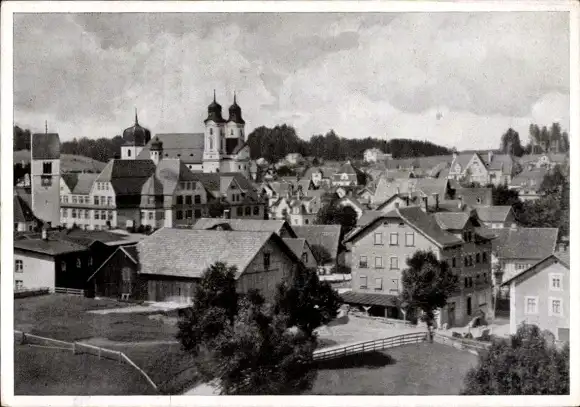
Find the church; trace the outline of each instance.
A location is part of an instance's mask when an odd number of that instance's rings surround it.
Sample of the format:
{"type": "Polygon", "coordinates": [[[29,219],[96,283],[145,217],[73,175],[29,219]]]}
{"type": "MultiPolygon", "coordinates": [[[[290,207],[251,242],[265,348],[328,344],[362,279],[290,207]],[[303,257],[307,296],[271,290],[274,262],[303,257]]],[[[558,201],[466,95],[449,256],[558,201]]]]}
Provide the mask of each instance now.
{"type": "Polygon", "coordinates": [[[229,115],[227,120],[222,117],[222,106],[216,101],[215,90],[214,99],[208,107],[207,117],[204,121],[204,133],[159,133],[152,138],[149,130],[139,124],[136,112],[134,125],[124,130],[123,137],[124,143],[121,148],[121,160],[147,160],[158,154],[160,159],[168,158],[181,160],[192,172],[217,173],[240,173],[249,178],[250,164],[250,156],[249,147],[245,139],[245,122],[242,117],[242,111],[236,100],[236,95],[234,94],[233,103],[229,108],[229,115]]]}

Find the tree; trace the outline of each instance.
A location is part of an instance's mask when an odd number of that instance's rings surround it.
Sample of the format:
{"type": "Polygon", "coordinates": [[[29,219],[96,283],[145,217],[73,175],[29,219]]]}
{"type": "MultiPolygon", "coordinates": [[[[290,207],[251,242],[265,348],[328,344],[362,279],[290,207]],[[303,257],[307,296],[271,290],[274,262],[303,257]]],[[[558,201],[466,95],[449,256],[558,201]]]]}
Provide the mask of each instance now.
{"type": "Polygon", "coordinates": [[[556,165],[552,171],[545,176],[540,187],[540,191],[544,192],[548,194],[556,193],[560,193],[563,186],[566,181],[565,177],[560,166],[556,165]]]}
{"type": "Polygon", "coordinates": [[[524,153],[524,149],[520,140],[520,136],[518,132],[511,128],[509,128],[501,137],[501,144],[499,149],[505,154],[511,154],[517,157],[521,157],[524,153]]]}
{"type": "Polygon", "coordinates": [[[26,150],[31,150],[31,133],[29,129],[24,130],[18,126],[13,126],[13,151],[26,150]]]}
{"type": "Polygon", "coordinates": [[[432,326],[434,318],[434,313],[436,309],[444,307],[447,303],[448,299],[457,288],[458,277],[452,273],[447,263],[439,261],[431,251],[422,251],[420,250],[407,260],[407,268],[403,270],[401,282],[403,287],[400,296],[400,300],[402,304],[407,304],[410,309],[416,308],[423,311],[423,319],[428,326],[432,326]]]}
{"type": "Polygon", "coordinates": [[[550,227],[557,228],[560,226],[561,216],[561,206],[559,194],[550,194],[539,199],[525,202],[515,211],[516,218],[521,225],[525,227],[550,227]]]}
{"type": "Polygon", "coordinates": [[[316,222],[318,224],[324,224],[328,225],[333,224],[341,225],[341,238],[352,230],[356,225],[358,217],[357,213],[349,206],[342,206],[338,204],[339,200],[335,197],[320,209],[317,215],[316,222]]]}
{"type": "Polygon", "coordinates": [[[302,267],[297,270],[291,281],[286,281],[279,285],[274,305],[274,313],[285,315],[288,328],[295,326],[299,328],[309,336],[311,336],[314,330],[320,326],[326,324],[335,318],[342,302],[339,296],[329,283],[320,281],[315,271],[302,267]]]}
{"type": "Polygon", "coordinates": [[[567,343],[562,350],[548,344],[540,329],[534,325],[521,324],[515,335],[508,340],[495,340],[486,354],[480,355],[478,365],[469,371],[465,379],[463,395],[558,395],[569,394],[569,347],[567,343]]]}
{"type": "Polygon", "coordinates": [[[311,250],[319,265],[320,264],[321,265],[330,262],[332,259],[331,255],[325,247],[321,245],[314,244],[312,245],[311,246],[311,250]]]}
{"type": "Polygon", "coordinates": [[[192,306],[183,310],[179,319],[177,337],[184,349],[194,354],[198,353],[200,344],[207,344],[223,331],[228,323],[232,323],[237,313],[237,306],[238,298],[235,277],[237,270],[235,266],[228,267],[223,263],[219,262],[210,266],[203,274],[198,285],[195,287],[192,306]]]}
{"type": "Polygon", "coordinates": [[[521,204],[517,190],[510,189],[505,185],[501,184],[498,186],[492,186],[492,193],[493,205],[498,206],[510,206],[517,205],[521,204]]]}

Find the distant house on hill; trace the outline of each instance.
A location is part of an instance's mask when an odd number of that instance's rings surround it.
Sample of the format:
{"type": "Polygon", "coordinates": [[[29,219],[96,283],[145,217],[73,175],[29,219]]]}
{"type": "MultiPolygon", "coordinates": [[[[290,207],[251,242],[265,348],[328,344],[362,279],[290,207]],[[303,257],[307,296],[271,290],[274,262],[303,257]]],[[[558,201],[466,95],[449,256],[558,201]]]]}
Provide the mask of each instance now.
{"type": "Polygon", "coordinates": [[[503,184],[509,184],[513,178],[521,171],[521,166],[515,157],[505,154],[497,154],[490,151],[486,154],[470,153],[455,154],[448,174],[449,179],[461,180],[468,182],[476,182],[482,185],[492,184],[497,186],[503,184]]]}
{"type": "Polygon", "coordinates": [[[520,161],[524,169],[530,170],[542,168],[550,170],[554,169],[557,165],[564,166],[568,163],[569,159],[568,154],[562,153],[547,153],[543,154],[539,154],[525,155],[520,157],[520,161]]]}
{"type": "Polygon", "coordinates": [[[550,171],[542,167],[531,170],[525,170],[512,179],[509,188],[517,191],[519,199],[522,201],[528,201],[540,199],[544,195],[542,191],[540,191],[541,186],[544,179],[549,172],[550,171]]]}
{"type": "Polygon", "coordinates": [[[365,174],[360,170],[352,165],[351,161],[348,161],[340,167],[332,176],[331,180],[333,186],[353,186],[364,185],[366,181],[365,178],[365,174]]]}
{"type": "Polygon", "coordinates": [[[365,163],[366,162],[371,163],[383,160],[392,158],[392,156],[393,155],[384,153],[383,151],[377,148],[372,148],[364,151],[363,155],[365,163]]]}

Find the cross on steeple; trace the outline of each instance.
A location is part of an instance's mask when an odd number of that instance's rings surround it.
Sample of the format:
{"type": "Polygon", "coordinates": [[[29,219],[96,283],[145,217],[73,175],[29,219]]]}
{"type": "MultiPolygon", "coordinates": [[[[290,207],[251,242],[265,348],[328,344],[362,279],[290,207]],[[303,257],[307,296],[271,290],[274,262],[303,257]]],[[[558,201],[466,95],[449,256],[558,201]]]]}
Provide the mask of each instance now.
{"type": "Polygon", "coordinates": [[[138,122],[137,108],[135,106],[135,123],[137,126],[138,122]]]}

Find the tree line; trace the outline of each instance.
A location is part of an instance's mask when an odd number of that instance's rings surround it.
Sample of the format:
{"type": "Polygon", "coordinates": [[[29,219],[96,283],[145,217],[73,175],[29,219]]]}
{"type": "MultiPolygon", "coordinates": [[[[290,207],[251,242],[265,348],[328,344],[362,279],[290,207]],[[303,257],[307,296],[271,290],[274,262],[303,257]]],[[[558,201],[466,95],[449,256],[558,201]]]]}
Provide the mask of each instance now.
{"type": "Polygon", "coordinates": [[[252,159],[264,158],[270,162],[276,162],[282,159],[289,153],[299,153],[304,156],[315,157],[326,160],[362,159],[365,149],[377,148],[384,152],[392,154],[394,158],[403,158],[420,156],[441,155],[450,154],[452,150],[427,141],[403,139],[383,140],[369,137],[362,139],[350,139],[339,137],[332,129],[324,135],[314,135],[308,140],[301,139],[293,127],[284,124],[270,128],[263,126],[257,128],[248,135],[248,142],[252,159]]]}
{"type": "Polygon", "coordinates": [[[529,142],[525,145],[523,145],[518,132],[510,128],[502,135],[500,145],[500,151],[505,154],[512,154],[519,157],[525,154],[536,154],[545,152],[564,153],[569,152],[569,136],[567,132],[563,131],[559,123],[553,123],[549,128],[545,126],[541,127],[532,123],[529,127],[529,142]]]}

